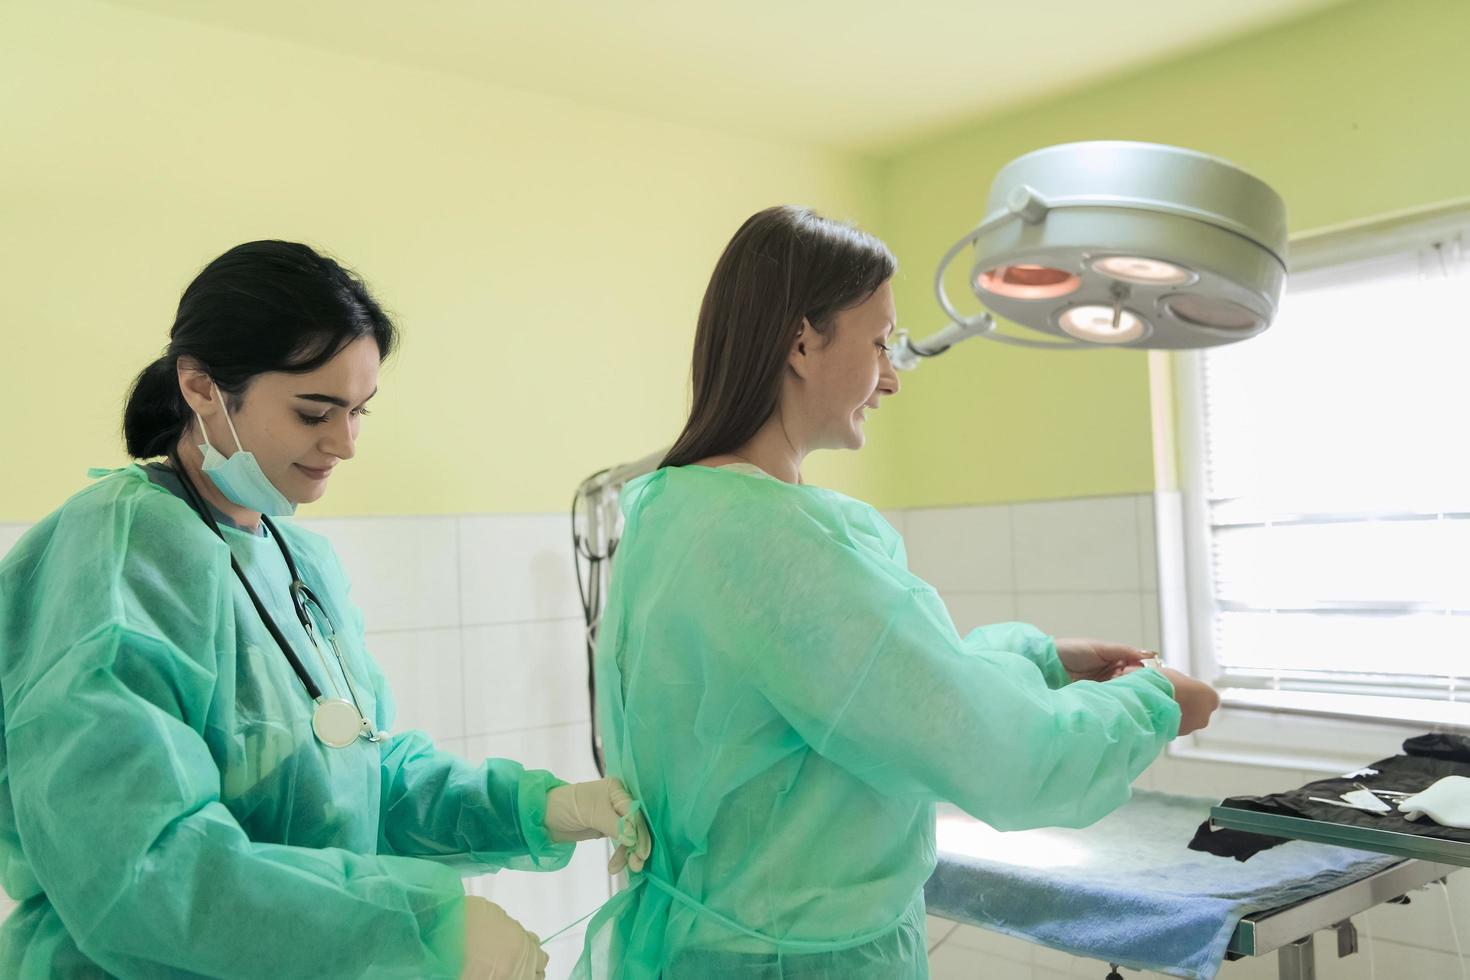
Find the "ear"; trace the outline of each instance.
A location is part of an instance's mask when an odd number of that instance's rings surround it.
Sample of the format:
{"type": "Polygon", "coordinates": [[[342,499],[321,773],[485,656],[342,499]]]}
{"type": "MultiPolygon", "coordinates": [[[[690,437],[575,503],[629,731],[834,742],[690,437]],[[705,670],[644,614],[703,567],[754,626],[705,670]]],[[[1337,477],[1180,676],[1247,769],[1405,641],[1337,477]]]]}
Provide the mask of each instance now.
{"type": "Polygon", "coordinates": [[[808,319],[803,317],[788,353],[788,368],[800,378],[805,379],[810,369],[810,363],[806,345],[813,335],[808,319]]]}
{"type": "Polygon", "coordinates": [[[220,398],[210,376],[201,363],[192,357],[183,356],[177,360],[177,377],[182,395],[192,411],[201,417],[210,418],[216,414],[220,405],[220,398]]]}

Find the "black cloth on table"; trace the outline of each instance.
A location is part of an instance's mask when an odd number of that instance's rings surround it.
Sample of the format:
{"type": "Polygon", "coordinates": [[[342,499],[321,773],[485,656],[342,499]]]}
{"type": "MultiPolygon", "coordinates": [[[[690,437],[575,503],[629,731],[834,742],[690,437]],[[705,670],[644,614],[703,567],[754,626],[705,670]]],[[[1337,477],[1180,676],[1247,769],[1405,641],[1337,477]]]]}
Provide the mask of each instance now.
{"type": "MultiPolygon", "coordinates": [[[[1470,776],[1470,736],[1447,734],[1427,734],[1405,740],[1402,754],[1373,763],[1367,769],[1378,770],[1376,775],[1360,770],[1347,776],[1315,781],[1290,791],[1262,796],[1227,797],[1220,805],[1243,810],[1275,814],[1470,843],[1470,830],[1445,827],[1425,817],[1411,822],[1396,810],[1380,814],[1311,801],[1309,797],[1335,799],[1358,788],[1356,782],[1370,789],[1418,793],[1447,775],[1470,776]]],[[[1212,827],[1206,819],[1188,845],[1190,849],[1245,861],[1255,854],[1287,841],[1282,838],[1242,831],[1212,827]]]]}

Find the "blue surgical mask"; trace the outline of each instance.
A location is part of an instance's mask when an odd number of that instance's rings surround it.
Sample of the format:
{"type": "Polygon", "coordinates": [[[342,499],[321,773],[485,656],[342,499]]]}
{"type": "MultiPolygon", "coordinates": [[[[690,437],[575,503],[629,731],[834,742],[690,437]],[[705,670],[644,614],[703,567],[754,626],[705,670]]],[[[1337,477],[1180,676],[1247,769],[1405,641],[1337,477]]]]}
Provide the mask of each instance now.
{"type": "Polygon", "coordinates": [[[239,506],[273,517],[289,516],[295,513],[296,504],[287,499],[266,476],[252,453],[244,451],[223,399],[216,386],[215,393],[218,397],[237,449],[229,458],[224,457],[210,444],[202,419],[198,421],[205,441],[198,447],[203,455],[203,471],[226,498],[239,506]]]}

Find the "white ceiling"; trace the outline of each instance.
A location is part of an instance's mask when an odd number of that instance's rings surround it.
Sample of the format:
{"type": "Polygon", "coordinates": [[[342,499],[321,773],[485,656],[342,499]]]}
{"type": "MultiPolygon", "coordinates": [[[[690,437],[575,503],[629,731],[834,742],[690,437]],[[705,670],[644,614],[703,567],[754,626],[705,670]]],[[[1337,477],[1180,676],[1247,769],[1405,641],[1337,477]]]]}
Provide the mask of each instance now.
{"type": "Polygon", "coordinates": [[[248,0],[112,0],[129,7],[397,64],[452,72],[503,85],[674,121],[774,139],[872,151],[956,123],[1293,19],[1340,0],[1038,0],[1006,4],[989,0],[909,0],[904,4],[870,0],[521,0],[248,0]]]}

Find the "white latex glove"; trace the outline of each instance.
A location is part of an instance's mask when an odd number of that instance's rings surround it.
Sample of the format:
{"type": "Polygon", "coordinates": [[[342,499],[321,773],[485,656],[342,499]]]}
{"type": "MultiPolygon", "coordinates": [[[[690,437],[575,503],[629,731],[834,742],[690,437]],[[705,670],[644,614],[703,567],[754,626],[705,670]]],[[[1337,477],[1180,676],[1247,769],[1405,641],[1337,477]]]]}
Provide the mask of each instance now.
{"type": "Polygon", "coordinates": [[[462,980],[543,980],[549,956],[541,949],[537,936],[527,931],[499,906],[480,897],[466,896],[465,901],[465,932],[462,980]]]}
{"type": "Polygon", "coordinates": [[[1398,808],[1410,820],[1417,820],[1424,816],[1444,826],[1465,829],[1470,828],[1470,778],[1457,775],[1443,777],[1423,791],[1400,802],[1398,808]]]}
{"type": "Polygon", "coordinates": [[[612,777],[599,780],[555,787],[547,795],[546,828],[554,842],[567,842],[609,837],[619,845],[608,865],[609,874],[618,874],[625,866],[634,872],[641,872],[651,851],[652,841],[650,831],[641,810],[629,819],[635,804],[621,781],[612,777]]]}

